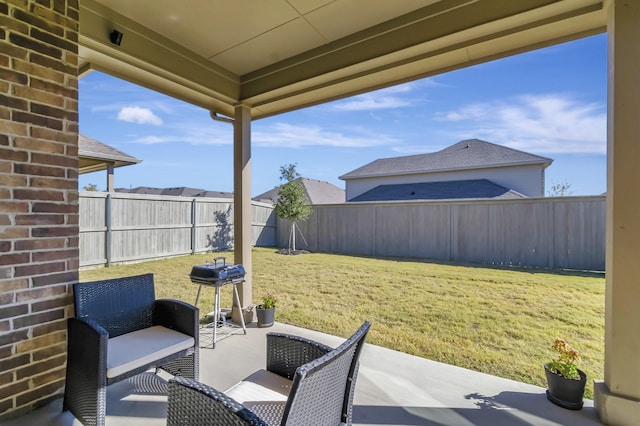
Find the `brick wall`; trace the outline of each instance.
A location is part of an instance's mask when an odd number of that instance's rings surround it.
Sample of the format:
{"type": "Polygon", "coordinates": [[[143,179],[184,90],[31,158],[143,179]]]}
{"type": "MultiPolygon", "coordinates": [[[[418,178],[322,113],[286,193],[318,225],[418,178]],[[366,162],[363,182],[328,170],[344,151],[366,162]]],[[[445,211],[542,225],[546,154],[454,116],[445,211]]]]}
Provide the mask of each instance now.
{"type": "Polygon", "coordinates": [[[78,0],[3,0],[0,4],[0,419],[17,415],[61,393],[64,386],[66,355],[66,319],[72,312],[71,284],[77,281],[78,274],[77,109],[77,76],[78,0]]]}

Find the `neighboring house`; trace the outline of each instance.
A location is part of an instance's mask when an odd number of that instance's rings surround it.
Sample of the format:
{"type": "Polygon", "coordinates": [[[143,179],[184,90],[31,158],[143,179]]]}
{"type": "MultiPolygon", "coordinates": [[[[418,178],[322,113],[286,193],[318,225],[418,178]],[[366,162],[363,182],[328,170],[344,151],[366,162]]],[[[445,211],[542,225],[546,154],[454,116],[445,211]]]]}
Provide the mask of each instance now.
{"type": "Polygon", "coordinates": [[[113,192],[113,180],[114,168],[136,164],[142,161],[99,141],[82,134],[78,134],[78,141],[79,173],[81,174],[94,172],[103,170],[107,170],[107,192],[113,192]]]}
{"type": "Polygon", "coordinates": [[[460,198],[499,198],[544,197],[545,170],[554,160],[477,139],[462,141],[440,151],[432,153],[375,160],[340,177],[346,184],[346,201],[367,201],[460,198]]]}
{"type": "MultiPolygon", "coordinates": [[[[328,182],[305,178],[299,178],[304,186],[309,204],[330,204],[345,203],[345,191],[342,189],[328,182]]],[[[279,187],[273,189],[257,196],[253,198],[254,200],[273,204],[277,203],[279,187]]]]}
{"type": "Polygon", "coordinates": [[[163,188],[147,187],[137,187],[132,189],[121,188],[117,188],[115,192],[128,193],[163,195],[193,197],[226,198],[233,198],[233,192],[211,191],[198,188],[182,187],[163,188]]]}

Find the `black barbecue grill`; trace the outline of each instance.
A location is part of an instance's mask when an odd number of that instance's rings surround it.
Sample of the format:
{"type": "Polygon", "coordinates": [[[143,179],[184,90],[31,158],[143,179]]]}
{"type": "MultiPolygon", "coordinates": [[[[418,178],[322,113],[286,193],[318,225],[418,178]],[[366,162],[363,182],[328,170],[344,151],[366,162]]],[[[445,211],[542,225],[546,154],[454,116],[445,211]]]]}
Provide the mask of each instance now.
{"type": "MultiPolygon", "coordinates": [[[[213,322],[206,327],[213,328],[212,348],[215,348],[217,337],[217,328],[221,326],[227,326],[226,318],[221,317],[220,294],[220,287],[231,284],[233,287],[233,293],[234,299],[240,311],[239,315],[241,323],[241,328],[246,336],[246,328],[236,285],[245,281],[245,268],[240,264],[226,264],[226,257],[215,257],[212,263],[208,262],[204,265],[197,265],[192,267],[190,277],[192,282],[199,285],[195,303],[197,305],[203,285],[215,287],[215,292],[213,316],[213,322]]],[[[236,331],[240,331],[239,327],[236,331]]],[[[235,334],[231,332],[229,334],[235,334]]]]}

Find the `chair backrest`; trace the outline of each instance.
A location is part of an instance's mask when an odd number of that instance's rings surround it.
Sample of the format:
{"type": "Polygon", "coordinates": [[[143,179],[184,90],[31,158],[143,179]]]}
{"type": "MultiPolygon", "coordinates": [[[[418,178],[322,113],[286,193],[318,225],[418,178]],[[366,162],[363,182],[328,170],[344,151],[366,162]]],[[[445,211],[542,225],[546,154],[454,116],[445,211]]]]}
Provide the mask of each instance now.
{"type": "Polygon", "coordinates": [[[146,274],[137,276],[119,278],[74,284],[75,317],[95,321],[109,333],[109,337],[115,337],[127,333],[152,326],[155,296],[153,274],[146,274]]]}
{"type": "Polygon", "coordinates": [[[308,419],[313,419],[313,423],[329,426],[348,422],[350,418],[350,408],[352,392],[355,385],[354,375],[357,371],[357,364],[361,349],[370,326],[370,322],[365,322],[351,337],[335,349],[315,360],[301,366],[296,371],[283,416],[282,425],[296,425],[308,423],[308,419]]]}

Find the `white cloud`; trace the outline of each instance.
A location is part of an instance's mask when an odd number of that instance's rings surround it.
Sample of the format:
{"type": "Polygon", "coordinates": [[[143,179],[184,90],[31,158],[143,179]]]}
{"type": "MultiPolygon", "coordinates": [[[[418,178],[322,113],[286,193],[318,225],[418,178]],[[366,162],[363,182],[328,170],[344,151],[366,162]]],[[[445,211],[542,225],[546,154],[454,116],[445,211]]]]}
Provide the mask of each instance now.
{"type": "Polygon", "coordinates": [[[336,102],[331,105],[331,109],[339,111],[364,111],[386,109],[394,109],[414,105],[415,100],[398,95],[411,93],[413,89],[412,84],[403,84],[364,94],[355,96],[345,100],[336,102]]]}
{"type": "Polygon", "coordinates": [[[565,95],[549,94],[547,95],[524,95],[509,101],[495,101],[469,105],[460,109],[436,114],[436,120],[457,123],[458,129],[453,132],[457,138],[477,138],[507,145],[513,148],[540,153],[591,153],[604,154],[606,150],[606,106],[595,103],[581,103],[565,95]]]}
{"type": "Polygon", "coordinates": [[[121,108],[117,115],[117,119],[123,121],[137,123],[142,124],[162,125],[163,122],[161,118],[155,115],[150,109],[137,106],[127,106],[121,108]]]}
{"type": "Polygon", "coordinates": [[[293,148],[297,148],[315,146],[326,146],[360,148],[384,145],[396,142],[394,138],[388,136],[377,134],[373,134],[361,129],[351,129],[350,131],[354,135],[346,135],[339,132],[329,131],[318,126],[293,125],[286,123],[276,123],[268,128],[255,131],[252,135],[252,139],[255,144],[261,146],[273,146],[293,148]]]}

